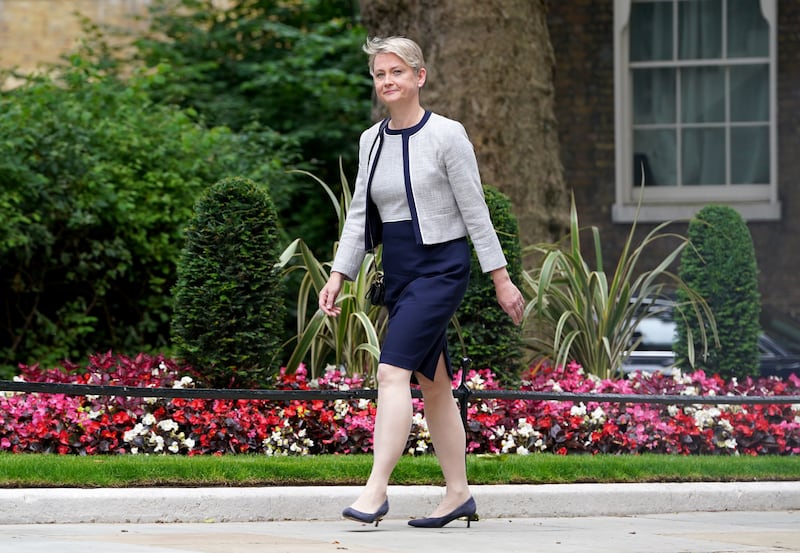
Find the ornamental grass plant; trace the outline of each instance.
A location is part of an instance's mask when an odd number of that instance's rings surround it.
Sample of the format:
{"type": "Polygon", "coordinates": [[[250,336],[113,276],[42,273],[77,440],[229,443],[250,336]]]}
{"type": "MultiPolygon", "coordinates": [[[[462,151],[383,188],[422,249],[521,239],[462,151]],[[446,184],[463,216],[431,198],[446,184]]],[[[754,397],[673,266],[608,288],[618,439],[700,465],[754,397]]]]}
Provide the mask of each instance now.
{"type": "Polygon", "coordinates": [[[524,273],[524,289],[530,298],[525,310],[525,324],[536,324],[536,330],[528,340],[532,350],[541,353],[557,366],[565,365],[573,359],[591,374],[603,378],[618,377],[624,361],[642,340],[636,336],[636,328],[644,318],[654,316],[667,307],[658,307],[658,300],[669,299],[676,290],[682,290],[684,299],[679,306],[681,313],[699,320],[699,336],[689,335],[687,354],[690,365],[694,364],[695,353],[694,344],[698,339],[704,355],[709,340],[716,340],[716,328],[713,315],[704,299],[688,286],[670,268],[689,243],[685,237],[664,230],[671,223],[662,223],[653,228],[638,244],[634,244],[635,222],[632,226],[613,272],[607,273],[604,266],[599,231],[595,226],[590,229],[595,260],[594,268],[583,254],[577,210],[573,196],[571,204],[569,230],[564,243],[543,243],[525,249],[541,258],[535,269],[524,273]],[[656,242],[673,240],[676,245],[652,268],[643,270],[644,257],[656,242]]]}
{"type": "MultiPolygon", "coordinates": [[[[332,356],[336,367],[342,367],[351,374],[364,375],[367,381],[373,382],[380,354],[380,342],[385,332],[387,321],[384,310],[379,306],[372,305],[367,299],[367,291],[377,272],[381,247],[374,253],[368,253],[356,278],[344,282],[337,301],[342,313],[336,318],[326,316],[318,307],[319,293],[327,281],[338,243],[334,243],[331,261],[319,261],[305,242],[298,237],[281,253],[279,265],[286,278],[296,272],[301,274],[297,297],[297,335],[291,342],[295,344],[286,366],[287,372],[294,372],[305,360],[311,372],[311,379],[320,376],[316,371],[325,366],[332,356]]],[[[340,164],[341,194],[339,200],[327,184],[310,173],[302,172],[316,181],[323,189],[330,199],[338,219],[337,238],[341,233],[352,198],[352,194],[343,169],[340,164]]]]}

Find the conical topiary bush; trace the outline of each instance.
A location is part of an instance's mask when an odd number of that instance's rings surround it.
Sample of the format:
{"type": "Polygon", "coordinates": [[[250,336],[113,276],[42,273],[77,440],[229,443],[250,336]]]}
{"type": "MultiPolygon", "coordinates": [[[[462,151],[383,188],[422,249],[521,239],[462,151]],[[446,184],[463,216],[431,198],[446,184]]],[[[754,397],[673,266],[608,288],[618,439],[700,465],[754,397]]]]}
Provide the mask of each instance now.
{"type": "Polygon", "coordinates": [[[275,208],[267,191],[249,179],[234,177],[221,180],[210,188],[196,203],[194,215],[187,228],[187,238],[177,269],[177,282],[173,290],[175,303],[172,325],[172,338],[179,354],[215,387],[250,387],[262,384],[278,368],[285,313],[280,275],[276,268],[279,256],[279,237],[275,208]]]}
{"type": "MultiPolygon", "coordinates": [[[[491,368],[505,386],[516,386],[523,366],[522,334],[520,329],[498,305],[494,284],[490,275],[482,272],[477,256],[473,248],[471,278],[464,299],[455,316],[462,333],[460,337],[452,326],[449,331],[450,352],[456,360],[462,353],[472,360],[474,368],[491,368]],[[465,345],[462,352],[461,339],[465,345]]],[[[513,282],[522,283],[522,260],[518,221],[513,213],[510,199],[495,187],[484,185],[485,199],[508,264],[507,269],[513,282]]]]}
{"type": "MultiPolygon", "coordinates": [[[[687,285],[704,298],[714,315],[719,340],[718,344],[709,343],[708,354],[703,358],[699,356],[695,359],[695,368],[701,368],[710,373],[717,373],[724,377],[757,375],[759,365],[759,352],[758,348],[760,305],[755,252],[749,229],[740,214],[730,206],[707,205],[689,222],[688,237],[692,246],[683,250],[680,265],[679,274],[687,285]]],[[[691,338],[695,344],[695,350],[699,351],[700,330],[696,318],[676,316],[677,336],[674,349],[678,366],[689,370],[688,345],[691,338]]],[[[678,292],[678,307],[687,298],[678,292]]]]}

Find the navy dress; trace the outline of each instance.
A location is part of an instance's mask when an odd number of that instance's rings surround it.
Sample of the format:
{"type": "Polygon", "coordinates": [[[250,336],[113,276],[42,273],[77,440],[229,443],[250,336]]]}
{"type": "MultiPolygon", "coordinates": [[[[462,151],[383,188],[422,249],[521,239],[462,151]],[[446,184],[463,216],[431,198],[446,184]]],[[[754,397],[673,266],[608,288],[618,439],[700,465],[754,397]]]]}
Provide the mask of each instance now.
{"type": "Polygon", "coordinates": [[[418,245],[411,221],[383,223],[383,263],[386,286],[386,304],[389,314],[387,333],[381,351],[381,362],[421,373],[429,379],[433,380],[440,355],[444,354],[448,375],[452,378],[453,374],[447,346],[447,329],[451,319],[464,297],[470,279],[471,250],[466,237],[444,243],[432,245],[418,245]]]}

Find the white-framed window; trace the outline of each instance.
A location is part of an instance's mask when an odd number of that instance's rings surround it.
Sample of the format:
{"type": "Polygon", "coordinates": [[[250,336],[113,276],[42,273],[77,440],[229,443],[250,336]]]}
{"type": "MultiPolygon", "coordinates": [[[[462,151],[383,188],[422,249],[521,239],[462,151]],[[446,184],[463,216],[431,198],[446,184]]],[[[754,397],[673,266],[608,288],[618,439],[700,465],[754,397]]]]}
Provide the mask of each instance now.
{"type": "Polygon", "coordinates": [[[646,223],[688,218],[709,203],[727,204],[737,209],[746,220],[776,220],[781,218],[777,192],[777,150],[776,83],[777,61],[777,0],[614,0],[616,194],[612,213],[614,222],[631,222],[636,217],[646,223]]]}

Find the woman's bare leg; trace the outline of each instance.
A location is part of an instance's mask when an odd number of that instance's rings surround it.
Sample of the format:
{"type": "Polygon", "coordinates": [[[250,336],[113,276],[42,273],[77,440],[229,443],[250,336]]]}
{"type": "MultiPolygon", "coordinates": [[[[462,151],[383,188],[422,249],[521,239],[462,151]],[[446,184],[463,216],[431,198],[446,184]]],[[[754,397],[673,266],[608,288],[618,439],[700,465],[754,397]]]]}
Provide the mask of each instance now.
{"type": "Polygon", "coordinates": [[[447,515],[469,499],[470,492],[467,480],[465,460],[466,436],[457,405],[452,392],[452,383],[448,376],[443,356],[440,356],[433,381],[417,373],[424,400],[424,413],[436,454],[446,482],[446,491],[444,499],[429,516],[438,517],[447,515]]]}
{"type": "Polygon", "coordinates": [[[359,497],[350,507],[365,513],[375,513],[386,498],[389,479],[393,470],[404,451],[412,425],[412,399],[410,387],[411,371],[386,364],[380,364],[378,368],[378,394],[373,447],[373,464],[369,478],[359,497]]]}

